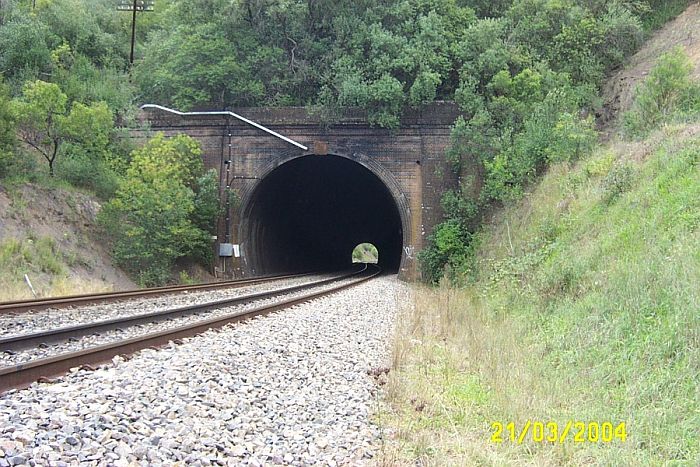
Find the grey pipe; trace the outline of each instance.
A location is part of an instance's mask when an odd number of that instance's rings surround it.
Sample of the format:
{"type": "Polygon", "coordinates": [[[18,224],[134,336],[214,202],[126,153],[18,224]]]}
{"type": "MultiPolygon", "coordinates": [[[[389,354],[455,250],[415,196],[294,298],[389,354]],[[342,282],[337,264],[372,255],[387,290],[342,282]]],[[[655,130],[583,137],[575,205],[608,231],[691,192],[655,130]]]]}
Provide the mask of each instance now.
{"type": "Polygon", "coordinates": [[[145,104],[140,107],[140,109],[157,109],[182,116],[218,115],[231,116],[263,131],[295,146],[305,151],[308,151],[308,147],[301,144],[274,131],[266,127],[237,114],[229,111],[205,111],[183,112],[155,104],[145,104]]]}

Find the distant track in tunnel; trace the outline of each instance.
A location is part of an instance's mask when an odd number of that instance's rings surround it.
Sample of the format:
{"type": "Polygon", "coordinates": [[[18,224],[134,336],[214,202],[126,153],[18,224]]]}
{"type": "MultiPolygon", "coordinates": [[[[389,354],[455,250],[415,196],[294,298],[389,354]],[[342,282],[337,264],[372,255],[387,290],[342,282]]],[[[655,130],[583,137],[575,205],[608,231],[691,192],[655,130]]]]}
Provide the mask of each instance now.
{"type": "Polygon", "coordinates": [[[163,345],[174,340],[196,335],[210,329],[219,328],[227,324],[241,321],[287,308],[346,289],[377,276],[383,271],[378,267],[365,265],[363,269],[306,284],[234,298],[125,318],[121,320],[111,320],[27,335],[0,339],[0,350],[25,349],[48,342],[82,336],[86,336],[127,325],[133,326],[141,323],[172,319],[179,316],[224,308],[232,305],[279,296],[317,287],[357,276],[360,277],[320,291],[316,290],[302,295],[275,301],[246,310],[240,310],[207,319],[198,320],[192,323],[88,348],[30,361],[0,369],[0,393],[13,388],[26,386],[37,380],[62,374],[72,368],[105,362],[117,355],[128,354],[150,347],[163,345]]]}

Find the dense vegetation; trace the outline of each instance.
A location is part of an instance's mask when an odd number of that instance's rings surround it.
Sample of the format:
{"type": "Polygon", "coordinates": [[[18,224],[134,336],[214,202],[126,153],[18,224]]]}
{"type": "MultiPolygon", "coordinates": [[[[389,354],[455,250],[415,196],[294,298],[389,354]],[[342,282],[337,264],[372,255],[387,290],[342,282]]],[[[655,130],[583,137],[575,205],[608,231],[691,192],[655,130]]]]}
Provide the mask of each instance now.
{"type": "Polygon", "coordinates": [[[130,147],[129,140],[120,138],[121,129],[131,124],[138,92],[128,68],[129,16],[116,11],[114,2],[105,0],[83,1],[59,0],[55,1],[0,1],[0,77],[5,83],[0,85],[0,176],[9,184],[29,181],[88,189],[107,202],[100,219],[114,244],[114,259],[144,285],[156,285],[170,280],[172,266],[178,258],[190,258],[204,264],[209,263],[212,257],[210,237],[218,214],[218,184],[215,176],[203,170],[200,149],[192,139],[182,137],[166,142],[157,137],[138,150],[130,147]]]}
{"type": "MultiPolygon", "coordinates": [[[[132,149],[117,135],[132,122],[136,103],[153,102],[186,110],[196,107],[302,105],[312,107],[330,123],[345,106],[364,107],[371,123],[389,128],[398,128],[403,110],[441,99],[456,100],[464,114],[454,125],[453,144],[446,156],[461,180],[458,189],[444,193],[445,222],[439,226],[422,256],[425,278],[435,282],[447,269],[451,274],[470,271],[471,239],[482,213],[491,206],[519,198],[525,188],[549,163],[576,158],[589,151],[595,138],[592,116],[599,104],[596,95],[603,78],[640,44],[646,33],[680,11],[689,1],[631,0],[386,0],[382,1],[316,0],[158,0],[155,11],[138,15],[136,60],[132,68],[128,62],[130,15],[116,10],[112,0],[1,0],[0,5],[0,75],[5,84],[0,87],[0,177],[38,180],[44,172],[36,168],[35,156],[48,162],[48,173],[69,184],[88,189],[107,200],[124,191],[132,149]]],[[[179,253],[200,248],[193,244],[179,253]]]]}
{"type": "Polygon", "coordinates": [[[195,140],[183,134],[166,140],[161,133],[132,153],[129,168],[115,196],[102,210],[101,217],[116,241],[114,254],[117,264],[138,277],[140,284],[155,285],[166,282],[176,259],[189,256],[206,263],[211,256],[210,236],[214,229],[218,213],[218,200],[217,177],[215,171],[205,172],[200,148],[195,140]]]}
{"type": "Polygon", "coordinates": [[[687,58],[677,50],[664,55],[637,92],[635,103],[623,119],[625,126],[648,136],[640,140],[614,140],[575,162],[560,162],[551,166],[526,197],[501,208],[476,232],[473,247],[474,272],[461,289],[443,287],[419,291],[416,307],[407,311],[396,345],[394,370],[388,384],[393,410],[382,417],[398,434],[397,449],[387,451],[388,464],[395,459],[422,464],[479,465],[696,465],[700,462],[698,389],[700,380],[700,149],[700,84],[689,79],[687,58]],[[492,443],[493,422],[514,422],[520,431],[528,421],[558,422],[560,434],[567,421],[626,423],[626,441],[571,443],[532,442],[530,434],[524,442],[492,443]]]}

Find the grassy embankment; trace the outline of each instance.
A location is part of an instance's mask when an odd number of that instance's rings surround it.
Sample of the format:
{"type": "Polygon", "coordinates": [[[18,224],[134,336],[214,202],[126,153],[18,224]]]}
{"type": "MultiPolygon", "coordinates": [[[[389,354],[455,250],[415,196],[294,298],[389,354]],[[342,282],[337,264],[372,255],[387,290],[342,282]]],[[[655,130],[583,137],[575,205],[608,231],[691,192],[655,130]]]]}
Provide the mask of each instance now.
{"type": "Polygon", "coordinates": [[[21,178],[14,180],[2,180],[0,186],[9,199],[3,206],[4,212],[0,212],[0,223],[11,225],[17,230],[14,236],[5,236],[0,239],[0,301],[6,301],[34,298],[23,276],[27,273],[38,297],[44,297],[108,291],[112,288],[103,281],[88,279],[74,275],[73,269],[82,265],[86,260],[82,252],[68,248],[61,248],[56,238],[65,239],[71,235],[67,229],[67,225],[61,225],[60,218],[84,221],[76,217],[76,201],[73,196],[80,191],[64,182],[44,176],[32,177],[33,184],[29,185],[21,178]],[[61,216],[50,215],[51,219],[47,225],[56,232],[52,236],[38,234],[33,232],[37,214],[50,209],[53,203],[62,212],[61,216]]]}
{"type": "Polygon", "coordinates": [[[641,143],[617,143],[572,166],[565,164],[552,167],[532,193],[519,203],[497,213],[482,233],[478,249],[478,278],[464,289],[423,289],[416,292],[415,303],[404,311],[394,350],[394,367],[387,386],[389,409],[381,414],[383,425],[397,429],[383,456],[384,463],[419,460],[423,464],[460,465],[520,464],[549,465],[602,463],[610,465],[646,465],[678,460],[678,465],[700,464],[700,125],[666,126],[641,143]],[[567,420],[627,423],[627,440],[608,443],[533,443],[491,443],[492,422],[512,422],[522,428],[527,420],[565,424],[567,420]]]}
{"type": "Polygon", "coordinates": [[[77,261],[76,257],[61,252],[52,238],[46,237],[20,239],[10,238],[0,242],[0,298],[0,302],[4,301],[34,298],[23,276],[28,273],[37,296],[42,297],[57,296],[108,291],[108,287],[102,282],[70,277],[70,266],[77,261]]]}

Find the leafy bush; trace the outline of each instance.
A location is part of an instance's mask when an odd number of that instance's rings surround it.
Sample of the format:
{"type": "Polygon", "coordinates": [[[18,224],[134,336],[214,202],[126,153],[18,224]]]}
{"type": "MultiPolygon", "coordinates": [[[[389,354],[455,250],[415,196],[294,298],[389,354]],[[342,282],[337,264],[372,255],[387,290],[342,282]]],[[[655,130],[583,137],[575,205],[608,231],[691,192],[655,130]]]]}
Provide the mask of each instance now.
{"type": "Polygon", "coordinates": [[[99,197],[105,200],[110,199],[117,191],[119,184],[119,178],[116,173],[109,168],[103,160],[91,158],[85,151],[81,151],[79,147],[74,147],[67,150],[71,152],[60,160],[56,167],[57,176],[74,186],[86,188],[92,191],[99,197]]]}
{"type": "Polygon", "coordinates": [[[37,80],[25,83],[21,98],[14,101],[13,106],[18,122],[20,139],[25,145],[45,158],[48,163],[49,175],[53,177],[55,162],[63,155],[65,143],[72,143],[77,150],[91,157],[94,161],[106,159],[114,124],[111,112],[104,102],[96,102],[87,106],[77,101],[69,105],[68,97],[57,84],[37,80]]]}
{"type": "Polygon", "coordinates": [[[601,183],[601,187],[603,194],[603,200],[607,203],[611,203],[621,195],[632,188],[634,177],[634,168],[628,163],[616,163],[610,170],[601,183]]]}
{"type": "Polygon", "coordinates": [[[623,125],[625,134],[631,137],[643,137],[663,123],[668,122],[677,117],[700,113],[700,86],[693,82],[691,78],[692,64],[682,48],[678,47],[660,57],[658,63],[651,71],[649,75],[636,89],[634,102],[632,108],[623,115],[623,125]]]}
{"type": "Polygon", "coordinates": [[[473,260],[473,248],[471,234],[458,220],[450,219],[437,226],[428,240],[428,244],[418,255],[423,280],[432,283],[438,283],[443,276],[447,275],[452,280],[467,272],[473,260]]]}
{"type": "Polygon", "coordinates": [[[201,227],[213,227],[213,220],[205,217],[217,214],[219,210],[213,208],[213,195],[216,191],[216,179],[211,173],[205,174],[200,149],[196,141],[184,134],[168,139],[160,133],[139,149],[133,151],[125,179],[117,191],[115,198],[105,205],[100,215],[100,220],[114,239],[114,257],[116,262],[132,274],[144,285],[157,285],[167,282],[176,259],[187,256],[205,260],[211,256],[210,233],[201,227]],[[204,213],[197,213],[196,207],[204,209],[204,213]]]}
{"type": "Polygon", "coordinates": [[[583,171],[587,177],[598,177],[606,175],[609,173],[615,161],[615,154],[611,152],[608,152],[599,157],[590,159],[585,162],[583,171]]]}

